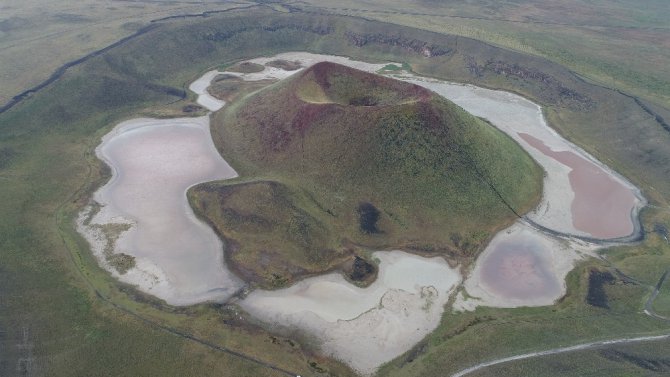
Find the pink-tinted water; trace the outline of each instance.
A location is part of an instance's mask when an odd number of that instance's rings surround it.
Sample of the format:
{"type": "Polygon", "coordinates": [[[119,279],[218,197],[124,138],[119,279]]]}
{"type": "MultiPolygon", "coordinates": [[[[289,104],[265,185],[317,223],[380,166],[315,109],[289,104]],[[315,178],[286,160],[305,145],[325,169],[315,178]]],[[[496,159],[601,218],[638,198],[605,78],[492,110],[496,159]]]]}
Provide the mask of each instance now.
{"type": "Polygon", "coordinates": [[[187,305],[208,300],[223,300],[233,294],[241,285],[237,278],[224,267],[221,242],[211,229],[196,218],[188,204],[185,192],[191,186],[200,182],[236,177],[236,173],[219,155],[212,142],[206,118],[193,119],[149,120],[139,119],[127,122],[127,129],[109,138],[99,147],[99,152],[114,170],[114,178],[96,194],[96,199],[115,215],[134,220],[135,226],[116,242],[116,249],[136,257],[148,259],[165,275],[166,282],[147,280],[144,289],[174,305],[187,305]],[[151,288],[158,283],[168,288],[151,288]]]}
{"type": "Polygon", "coordinates": [[[490,253],[482,265],[481,280],[488,290],[497,295],[511,299],[539,299],[545,297],[554,298],[560,296],[562,287],[555,274],[551,269],[551,263],[548,257],[551,253],[546,250],[546,245],[533,238],[522,235],[518,235],[493,245],[494,249],[490,253]]]}
{"type": "Polygon", "coordinates": [[[575,153],[568,151],[553,151],[543,141],[525,133],[518,133],[520,137],[530,145],[546,155],[567,166],[572,169],[569,175],[570,184],[575,195],[571,207],[573,225],[576,229],[587,233],[596,238],[605,239],[624,237],[632,234],[634,230],[633,220],[631,215],[635,205],[636,198],[633,192],[607,172],[593,163],[575,153]]]}

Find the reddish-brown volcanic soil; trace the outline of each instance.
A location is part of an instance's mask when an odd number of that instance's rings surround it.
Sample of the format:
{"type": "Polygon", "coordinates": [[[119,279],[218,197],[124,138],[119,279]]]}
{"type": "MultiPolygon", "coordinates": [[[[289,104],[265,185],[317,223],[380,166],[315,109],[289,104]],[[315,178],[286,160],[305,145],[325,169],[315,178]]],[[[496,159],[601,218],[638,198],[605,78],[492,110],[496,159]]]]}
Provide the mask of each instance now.
{"type": "Polygon", "coordinates": [[[631,235],[634,230],[634,226],[631,214],[634,207],[636,198],[631,190],[613,177],[609,173],[593,163],[575,153],[568,151],[553,151],[540,140],[526,133],[519,133],[520,137],[530,145],[546,155],[571,168],[569,178],[575,197],[571,205],[573,226],[578,230],[585,232],[596,238],[606,239],[623,237],[631,235]]]}

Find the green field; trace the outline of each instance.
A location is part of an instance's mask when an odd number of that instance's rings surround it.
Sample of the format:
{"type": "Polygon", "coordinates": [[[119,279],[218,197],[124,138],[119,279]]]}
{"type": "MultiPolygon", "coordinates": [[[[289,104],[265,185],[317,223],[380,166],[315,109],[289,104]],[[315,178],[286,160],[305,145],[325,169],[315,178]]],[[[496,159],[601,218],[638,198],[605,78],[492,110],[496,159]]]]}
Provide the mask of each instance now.
{"type": "Polygon", "coordinates": [[[664,376],[670,373],[670,359],[667,352],[668,346],[667,340],[637,344],[603,347],[598,349],[543,357],[510,363],[490,368],[470,375],[474,377],[497,376],[503,375],[508,376],[526,376],[531,375],[554,376],[576,375],[583,376],[615,376],[619,377],[634,376],[664,376]]]}
{"type": "Polygon", "coordinates": [[[527,0],[513,1],[476,0],[465,2],[445,2],[429,1],[407,2],[394,0],[388,1],[341,1],[336,4],[326,0],[308,0],[293,5],[308,11],[323,13],[345,14],[473,38],[506,48],[545,58],[563,65],[585,77],[598,83],[625,91],[662,104],[666,109],[670,106],[670,67],[667,63],[670,58],[670,14],[667,3],[663,0],[644,1],[644,7],[636,0],[621,0],[615,1],[601,0],[533,1],[527,0]]]}
{"type": "Polygon", "coordinates": [[[196,2],[140,1],[114,4],[92,0],[75,1],[71,0],[50,1],[38,0],[4,1],[0,8],[0,47],[3,51],[0,55],[0,107],[12,97],[46,79],[60,66],[113,43],[122,38],[130,36],[149,24],[151,20],[183,14],[195,14],[247,5],[244,1],[233,3],[225,3],[215,0],[208,0],[196,2]]]}
{"type": "MultiPolygon", "coordinates": [[[[109,171],[92,153],[101,136],[117,122],[133,117],[181,115],[192,98],[180,99],[185,87],[204,70],[256,56],[298,50],[345,55],[364,60],[403,62],[420,74],[515,91],[543,105],[549,121],[560,132],[636,183],[653,206],[641,214],[646,235],[643,242],[603,251],[609,262],[591,260],[580,265],[568,277],[568,295],[555,306],[542,308],[500,309],[481,308],[471,313],[446,313],[439,328],[411,351],[384,367],[379,375],[410,376],[442,376],[483,360],[594,340],[668,332],[670,325],[641,314],[645,299],[670,263],[670,245],[652,230],[658,223],[670,228],[670,134],[651,113],[665,114],[662,85],[658,90],[625,74],[616,85],[642,97],[635,99],[584,81],[559,65],[537,56],[514,52],[469,39],[357,18],[257,10],[161,22],[155,29],[68,70],[63,77],[0,116],[0,350],[0,375],[98,376],[176,375],[265,376],[284,375],[248,358],[252,358],[304,376],[354,374],[343,365],[315,354],[299,336],[283,337],[273,335],[232,306],[202,305],[186,308],[169,307],[111,279],[97,265],[83,240],[73,230],[73,219],[95,188],[109,178],[109,171]],[[596,308],[585,303],[590,267],[620,271],[640,281],[634,285],[621,278],[605,288],[611,309],[596,308]],[[426,59],[420,49],[427,46],[437,54],[426,59]],[[521,67],[511,74],[504,67],[521,67]],[[248,356],[234,355],[225,351],[232,350],[248,356]]],[[[517,372],[543,370],[574,375],[638,372],[622,355],[591,352],[530,361],[517,372]]],[[[625,351],[650,360],[662,359],[670,347],[666,342],[625,351]]],[[[664,63],[654,67],[654,59],[642,59],[640,70],[664,83],[664,63]]],[[[665,289],[657,302],[659,314],[668,303],[665,289]]],[[[599,65],[577,62],[571,69],[594,67],[599,65]]],[[[548,38],[546,33],[532,38],[548,38]]]]}
{"type": "Polygon", "coordinates": [[[659,281],[660,286],[658,295],[652,304],[652,308],[657,314],[665,317],[670,318],[670,284],[667,284],[667,275],[665,275],[665,279],[661,278],[664,281],[659,281]]]}

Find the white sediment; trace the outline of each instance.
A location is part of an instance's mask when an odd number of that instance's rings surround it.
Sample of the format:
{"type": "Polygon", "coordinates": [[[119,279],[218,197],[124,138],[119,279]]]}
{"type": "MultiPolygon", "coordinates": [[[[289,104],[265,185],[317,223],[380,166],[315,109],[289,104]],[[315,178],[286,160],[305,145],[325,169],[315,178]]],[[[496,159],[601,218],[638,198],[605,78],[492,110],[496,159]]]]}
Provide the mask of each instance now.
{"type": "Polygon", "coordinates": [[[460,275],[457,269],[451,268],[443,258],[425,258],[400,251],[375,252],[374,257],[379,259],[379,275],[376,281],[366,288],[354,287],[339,274],[334,273],[306,279],[288,288],[275,291],[256,290],[240,303],[243,308],[256,317],[267,322],[284,326],[294,326],[307,330],[321,342],[322,351],[345,362],[361,373],[370,374],[380,365],[403,353],[437,327],[452,290],[460,281],[460,275]]]}
{"type": "MultiPolygon", "coordinates": [[[[565,237],[559,238],[541,231],[521,220],[497,234],[478,258],[474,267],[463,284],[468,297],[460,292],[453,306],[454,310],[474,310],[478,305],[498,307],[539,306],[550,305],[566,293],[565,277],[573,268],[577,260],[586,255],[591,255],[600,245],[565,237]],[[497,292],[484,282],[482,272],[492,253],[505,252],[497,249],[498,243],[505,239],[534,240],[544,244],[536,262],[553,273],[553,279],[560,283],[562,289],[529,294],[524,297],[513,297],[497,292]]],[[[564,139],[547,125],[540,106],[522,97],[511,93],[417,77],[412,75],[404,75],[402,79],[428,88],[457,104],[473,115],[484,118],[518,142],[545,170],[542,200],[540,204],[527,215],[528,219],[551,230],[568,235],[590,237],[590,234],[576,229],[573,224],[572,205],[575,195],[568,174],[572,171],[569,167],[529,145],[519,134],[524,133],[539,139],[553,151],[570,151],[595,165],[621,185],[628,188],[635,197],[635,205],[631,210],[630,221],[637,225],[637,214],[646,202],[638,189],[627,180],[591,156],[580,148],[564,139]]],[[[519,284],[524,284],[523,279],[537,278],[530,275],[519,277],[519,284]]]]}
{"type": "Polygon", "coordinates": [[[473,310],[479,305],[510,308],[524,306],[540,306],[551,305],[565,294],[566,288],[565,276],[572,270],[578,260],[589,254],[587,250],[579,251],[575,250],[575,245],[565,240],[557,239],[542,233],[522,222],[518,222],[495,236],[478,258],[474,267],[463,285],[467,293],[467,298],[460,292],[452,308],[458,311],[473,310]],[[506,267],[499,261],[514,257],[512,249],[500,247],[502,243],[511,244],[533,244],[533,249],[525,263],[516,267],[516,273],[506,279],[496,276],[486,276],[485,269],[506,267]],[[519,287],[519,294],[513,294],[501,288],[512,282],[519,287]],[[504,252],[508,255],[498,255],[504,252]]]}
{"type": "MultiPolygon", "coordinates": [[[[327,61],[351,67],[360,70],[370,72],[374,72],[378,71],[390,63],[371,63],[353,60],[347,57],[330,55],[316,54],[305,52],[289,52],[276,55],[272,57],[262,57],[249,60],[251,62],[264,65],[273,60],[285,60],[298,62],[305,68],[320,62],[327,61]]],[[[286,71],[272,67],[266,67],[265,71],[246,75],[253,80],[258,80],[262,78],[276,78],[280,79],[288,77],[301,70],[286,71]]]]}
{"type": "Polygon", "coordinates": [[[211,84],[211,82],[220,72],[216,70],[212,70],[207,72],[195,81],[189,86],[189,90],[197,94],[198,94],[197,103],[211,111],[216,111],[220,109],[225,105],[225,101],[219,100],[208,93],[207,89],[211,84]]]}
{"type": "MultiPolygon", "coordinates": [[[[524,133],[540,140],[553,151],[570,151],[594,164],[617,182],[630,190],[636,198],[630,221],[636,222],[635,216],[645,201],[638,189],[627,180],[614,172],[580,148],[564,139],[547,125],[540,106],[518,95],[506,92],[486,89],[470,85],[457,84],[431,79],[421,78],[411,75],[398,76],[398,78],[421,85],[443,96],[460,106],[473,115],[484,118],[518,142],[545,170],[542,202],[527,217],[536,223],[554,231],[567,234],[589,237],[592,235],[574,228],[571,206],[575,196],[568,175],[572,169],[541,152],[527,143],[519,134],[524,133]]],[[[626,234],[620,237],[630,236],[626,234]]]]}
{"type": "Polygon", "coordinates": [[[289,77],[303,69],[319,62],[327,61],[337,63],[368,72],[377,72],[389,63],[370,63],[352,60],[346,57],[327,55],[315,54],[304,52],[290,52],[276,55],[272,57],[261,57],[248,60],[247,62],[264,65],[271,61],[281,59],[299,63],[303,67],[296,70],[289,71],[274,67],[266,66],[263,71],[250,73],[244,73],[228,71],[220,71],[216,70],[208,71],[190,85],[189,89],[199,95],[197,102],[212,111],[217,111],[225,105],[225,102],[212,97],[207,91],[213,79],[220,74],[224,74],[238,77],[246,81],[275,80],[280,80],[289,77]]]}
{"type": "Polygon", "coordinates": [[[101,207],[86,225],[80,218],[79,229],[91,244],[102,265],[121,281],[136,285],[141,290],[161,298],[174,305],[186,305],[210,300],[221,301],[230,297],[242,284],[224,265],[222,244],[212,229],[196,218],[187,201],[186,190],[194,184],[212,180],[233,178],[237,174],[220,156],[214,147],[209,131],[209,117],[160,120],[156,119],[136,119],[121,123],[105,136],[95,153],[112,168],[112,179],[94,194],[94,199],[101,207]],[[121,275],[105,261],[104,250],[107,241],[100,228],[106,224],[129,224],[131,228],[118,234],[113,251],[135,257],[136,267],[121,275]]]}

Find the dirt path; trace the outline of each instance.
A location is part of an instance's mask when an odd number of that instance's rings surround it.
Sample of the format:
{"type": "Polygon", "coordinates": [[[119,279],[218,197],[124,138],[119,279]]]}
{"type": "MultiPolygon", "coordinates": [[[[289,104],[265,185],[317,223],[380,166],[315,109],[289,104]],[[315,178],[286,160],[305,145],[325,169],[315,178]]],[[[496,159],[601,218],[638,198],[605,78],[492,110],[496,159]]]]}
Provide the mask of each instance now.
{"type": "MultiPolygon", "coordinates": [[[[558,354],[562,353],[599,348],[612,345],[634,343],[670,339],[670,333],[664,335],[637,337],[632,337],[603,341],[599,341],[581,344],[565,347],[555,348],[547,350],[517,355],[481,363],[462,370],[452,375],[451,377],[461,377],[482,369],[499,364],[531,358],[558,354]]],[[[653,309],[653,301],[656,299],[663,284],[670,273],[670,270],[666,270],[659,280],[645,304],[644,313],[654,318],[661,320],[670,322],[670,318],[657,314],[653,309]]]]}
{"type": "Polygon", "coordinates": [[[572,346],[556,348],[547,350],[523,354],[494,360],[478,364],[460,371],[452,375],[451,377],[461,377],[471,373],[488,367],[513,361],[522,360],[537,357],[559,354],[569,352],[586,350],[599,348],[612,345],[634,343],[670,339],[670,333],[665,335],[624,338],[580,344],[572,346]]]}
{"type": "Polygon", "coordinates": [[[655,312],[653,308],[653,302],[659,294],[660,290],[664,283],[667,277],[670,273],[670,270],[666,270],[666,272],[662,275],[654,289],[652,293],[649,297],[645,304],[644,313],[654,318],[661,320],[670,322],[670,318],[665,316],[660,315],[655,312]]]}

